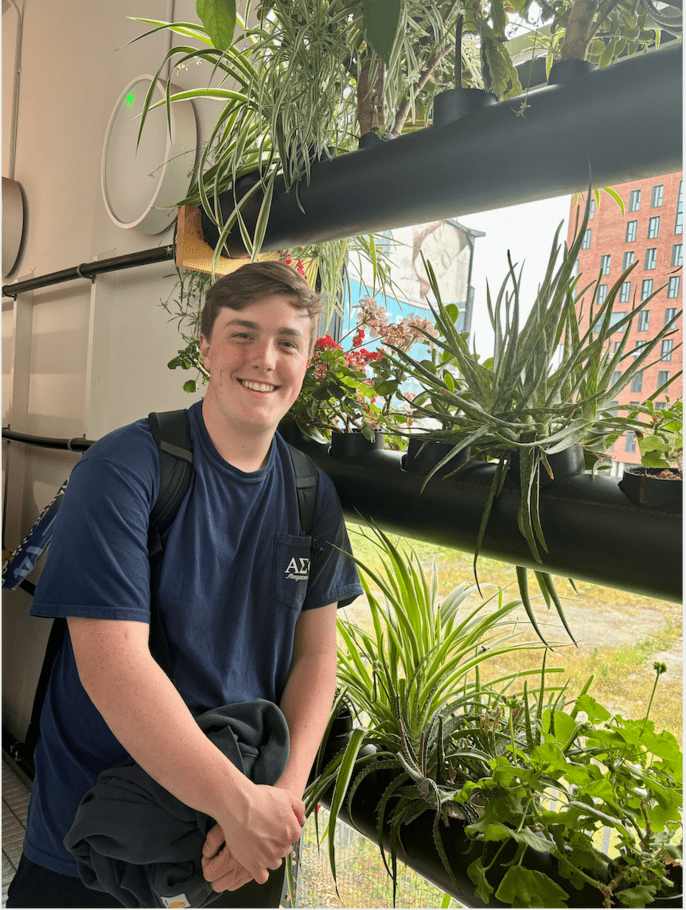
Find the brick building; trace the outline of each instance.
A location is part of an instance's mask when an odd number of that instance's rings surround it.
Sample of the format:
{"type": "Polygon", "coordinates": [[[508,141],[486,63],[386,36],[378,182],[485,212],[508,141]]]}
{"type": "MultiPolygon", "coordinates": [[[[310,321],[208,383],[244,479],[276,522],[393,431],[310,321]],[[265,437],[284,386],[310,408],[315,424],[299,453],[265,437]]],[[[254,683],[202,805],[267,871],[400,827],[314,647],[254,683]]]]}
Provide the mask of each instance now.
{"type": "MultiPolygon", "coordinates": [[[[661,289],[632,324],[625,351],[629,352],[642,342],[658,333],[668,319],[681,309],[682,292],[683,174],[679,172],[624,184],[613,188],[623,198],[625,214],[609,195],[601,193],[599,207],[592,201],[592,213],[578,259],[581,288],[595,280],[602,271],[599,295],[605,295],[631,263],[637,263],[623,285],[612,310],[619,316],[629,311],[633,302],[643,300],[653,292],[661,289]]],[[[667,379],[682,370],[682,349],[673,350],[681,343],[683,319],[679,318],[674,335],[663,341],[661,347],[648,362],[659,359],[658,363],[645,369],[618,396],[617,405],[647,400],[667,379]]],[[[640,455],[634,434],[628,434],[616,441],[612,449],[613,473],[620,473],[623,464],[640,464],[640,455]]],[[[658,408],[667,395],[672,401],[682,396],[683,383],[681,376],[655,400],[658,408]]],[[[576,202],[572,199],[568,243],[573,238],[576,216],[576,202]]],[[[588,318],[588,303],[582,325],[588,318]]]]}

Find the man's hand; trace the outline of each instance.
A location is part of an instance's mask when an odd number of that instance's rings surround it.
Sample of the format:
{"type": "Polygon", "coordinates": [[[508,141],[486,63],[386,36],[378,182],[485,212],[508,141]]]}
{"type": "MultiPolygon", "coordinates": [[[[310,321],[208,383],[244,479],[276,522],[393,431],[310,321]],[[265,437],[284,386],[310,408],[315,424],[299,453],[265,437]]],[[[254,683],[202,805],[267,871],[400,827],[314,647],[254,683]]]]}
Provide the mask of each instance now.
{"type": "Polygon", "coordinates": [[[305,808],[302,800],[289,791],[268,786],[250,784],[247,780],[244,794],[246,798],[228,819],[218,819],[218,825],[209,832],[203,851],[203,873],[206,879],[212,882],[215,890],[233,890],[252,879],[261,884],[267,881],[270,870],[278,869],[284,857],[290,853],[293,844],[299,840],[305,817],[305,808]],[[218,854],[222,841],[226,845],[218,854]]]}

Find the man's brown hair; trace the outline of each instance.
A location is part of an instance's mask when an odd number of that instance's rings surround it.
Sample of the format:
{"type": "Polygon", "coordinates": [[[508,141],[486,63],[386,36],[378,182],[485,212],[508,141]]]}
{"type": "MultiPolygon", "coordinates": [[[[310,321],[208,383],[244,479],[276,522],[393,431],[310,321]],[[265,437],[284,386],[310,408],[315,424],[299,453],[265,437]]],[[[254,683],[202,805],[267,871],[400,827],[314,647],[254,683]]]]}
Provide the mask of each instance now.
{"type": "Polygon", "coordinates": [[[209,341],[217,317],[221,309],[241,310],[256,301],[279,295],[290,297],[294,306],[307,311],[310,323],[310,335],[309,354],[311,355],[317,336],[319,321],[324,309],[322,298],[294,268],[282,262],[268,261],[249,263],[217,280],[207,293],[200,320],[200,333],[209,341]]]}

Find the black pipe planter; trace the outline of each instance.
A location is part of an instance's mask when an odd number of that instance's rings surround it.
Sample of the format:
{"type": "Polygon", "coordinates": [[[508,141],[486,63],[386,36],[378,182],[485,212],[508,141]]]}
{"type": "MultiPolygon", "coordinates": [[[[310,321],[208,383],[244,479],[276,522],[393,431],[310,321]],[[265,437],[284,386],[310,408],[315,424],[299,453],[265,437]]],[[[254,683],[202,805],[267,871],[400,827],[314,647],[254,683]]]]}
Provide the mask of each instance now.
{"type": "MultiPolygon", "coordinates": [[[[542,566],[535,562],[516,521],[521,490],[508,478],[499,497],[495,501],[481,551],[484,556],[562,576],[677,602],[682,599],[682,517],[680,507],[653,509],[635,505],[621,492],[616,478],[583,474],[550,484],[540,491],[540,517],[548,549],[542,566]]],[[[369,519],[390,532],[473,553],[495,465],[474,463],[452,478],[430,480],[422,493],[423,476],[402,470],[400,453],[384,450],[371,451],[353,458],[335,458],[328,454],[327,446],[306,442],[299,444],[334,481],[346,516],[354,521],[369,519]]]]}
{"type": "MultiPolygon", "coordinates": [[[[275,250],[447,218],[587,190],[590,174],[594,186],[600,187],[677,171],[682,167],[682,47],[677,44],[600,69],[569,76],[518,97],[482,107],[441,127],[431,127],[312,165],[309,183],[302,181],[287,193],[282,180],[277,180],[263,250],[275,250]]],[[[262,200],[256,196],[242,213],[252,234],[262,200]]],[[[226,243],[230,255],[246,255],[237,228],[226,243]]],[[[203,216],[204,238],[214,247],[219,239],[215,224],[203,216]]],[[[234,208],[232,191],[223,195],[225,214],[234,208]]]]}

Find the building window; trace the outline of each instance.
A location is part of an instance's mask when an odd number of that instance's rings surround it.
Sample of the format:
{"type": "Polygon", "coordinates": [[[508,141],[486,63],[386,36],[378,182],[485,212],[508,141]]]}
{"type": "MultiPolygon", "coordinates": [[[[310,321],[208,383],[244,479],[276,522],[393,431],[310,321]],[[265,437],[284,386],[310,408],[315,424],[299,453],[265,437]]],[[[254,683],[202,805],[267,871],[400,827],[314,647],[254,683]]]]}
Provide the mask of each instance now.
{"type": "Polygon", "coordinates": [[[651,207],[661,207],[663,203],[664,185],[654,185],[652,189],[651,203],[651,207]]]}
{"type": "Polygon", "coordinates": [[[627,222],[626,234],[625,238],[626,242],[635,242],[637,235],[637,220],[627,222]]]}
{"type": "Polygon", "coordinates": [[[677,313],[677,307],[670,307],[665,310],[665,325],[666,325],[673,320],[677,313]]]}
{"type": "MultiPolygon", "coordinates": [[[[619,331],[624,333],[626,330],[626,324],[616,329],[611,328],[622,320],[627,315],[625,310],[620,312],[612,312],[610,315],[610,333],[619,331]]],[[[603,320],[601,319],[594,325],[594,334],[599,334],[603,320]]],[[[615,351],[619,343],[618,341],[615,345],[615,351]]]]}
{"type": "Polygon", "coordinates": [[[612,343],[612,353],[616,353],[620,347],[620,343],[621,342],[617,341],[612,343]]]}
{"type": "Polygon", "coordinates": [[[619,296],[619,302],[630,302],[631,286],[631,282],[625,280],[621,286],[619,296]]]}
{"type": "Polygon", "coordinates": [[[598,305],[602,305],[605,301],[607,297],[608,289],[608,284],[601,284],[598,288],[597,299],[596,301],[598,305]]]}
{"type": "MultiPolygon", "coordinates": [[[[645,341],[643,342],[636,342],[634,348],[631,353],[635,360],[638,356],[642,353],[644,346],[650,342],[645,341]]],[[[631,405],[638,404],[638,402],[630,402],[631,405]]]]}
{"type": "Polygon", "coordinates": [[[626,433],[625,440],[625,451],[630,453],[635,452],[636,448],[636,438],[635,433],[630,431],[626,433]]]}
{"type": "Polygon", "coordinates": [[[673,343],[674,345],[673,339],[664,339],[661,343],[661,361],[671,361],[672,357],[673,343]]]}
{"type": "Polygon", "coordinates": [[[669,277],[667,296],[669,298],[678,298],[680,291],[680,275],[678,275],[669,277]]]}
{"type": "Polygon", "coordinates": [[[595,198],[591,198],[590,203],[589,220],[593,220],[595,212],[596,202],[595,198]]]}
{"type": "Polygon", "coordinates": [[[671,267],[681,267],[683,264],[683,248],[682,244],[675,244],[672,246],[671,267]]]}
{"type": "Polygon", "coordinates": [[[625,271],[630,265],[634,263],[635,258],[635,254],[633,250],[628,250],[623,255],[623,265],[622,270],[625,271]]]}
{"type": "Polygon", "coordinates": [[[589,227],[585,232],[583,240],[581,245],[581,249],[589,249],[591,242],[591,230],[589,227]]]}
{"type": "Polygon", "coordinates": [[[648,239],[654,239],[658,238],[659,234],[660,224],[660,216],[654,216],[649,219],[648,230],[648,239]]]}
{"type": "Polygon", "coordinates": [[[655,410],[660,410],[665,408],[666,406],[666,401],[664,402],[655,402],[655,410]]]}
{"type": "Polygon", "coordinates": [[[572,272],[572,277],[576,278],[579,274],[580,266],[579,261],[580,260],[576,259],[572,272]]]}
{"type": "Polygon", "coordinates": [[[683,234],[683,199],[682,195],[683,185],[683,180],[680,180],[679,187],[677,205],[674,234],[683,234]]]}
{"type": "Polygon", "coordinates": [[[614,386],[620,379],[622,375],[622,371],[618,369],[618,371],[613,372],[610,384],[610,387],[614,386]]]}
{"type": "Polygon", "coordinates": [[[662,371],[658,371],[657,386],[659,390],[663,386],[669,381],[670,377],[670,370],[664,370],[662,371]]]}
{"type": "Polygon", "coordinates": [[[643,310],[638,313],[637,330],[639,332],[647,332],[649,328],[650,310],[643,310]]]}
{"type": "Polygon", "coordinates": [[[646,279],[642,281],[641,290],[641,300],[643,301],[652,294],[653,286],[653,279],[646,279]]]}
{"type": "Polygon", "coordinates": [[[643,373],[639,371],[633,378],[631,382],[631,392],[642,392],[643,373]]]}
{"type": "Polygon", "coordinates": [[[638,211],[640,207],[641,193],[641,189],[640,188],[631,191],[629,205],[629,212],[638,211]]]}
{"type": "Polygon", "coordinates": [[[648,248],[645,253],[644,270],[651,270],[656,268],[657,256],[657,248],[648,248]]]}
{"type": "Polygon", "coordinates": [[[610,253],[605,255],[601,256],[600,263],[600,267],[602,275],[607,275],[610,273],[611,261],[611,257],[610,253]]]}

